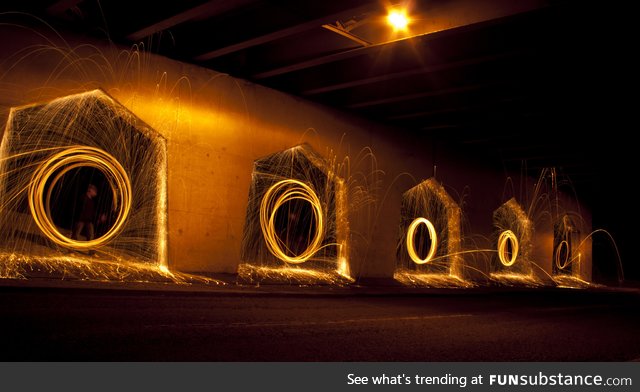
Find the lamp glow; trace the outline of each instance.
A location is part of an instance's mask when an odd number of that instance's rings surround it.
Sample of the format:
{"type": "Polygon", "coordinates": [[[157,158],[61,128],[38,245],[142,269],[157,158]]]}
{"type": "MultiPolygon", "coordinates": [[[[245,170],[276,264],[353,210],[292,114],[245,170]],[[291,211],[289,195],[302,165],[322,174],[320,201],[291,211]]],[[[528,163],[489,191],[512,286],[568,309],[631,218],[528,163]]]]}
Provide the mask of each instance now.
{"type": "Polygon", "coordinates": [[[396,30],[406,30],[409,23],[409,19],[405,10],[393,10],[388,13],[387,18],[387,22],[396,30]]]}

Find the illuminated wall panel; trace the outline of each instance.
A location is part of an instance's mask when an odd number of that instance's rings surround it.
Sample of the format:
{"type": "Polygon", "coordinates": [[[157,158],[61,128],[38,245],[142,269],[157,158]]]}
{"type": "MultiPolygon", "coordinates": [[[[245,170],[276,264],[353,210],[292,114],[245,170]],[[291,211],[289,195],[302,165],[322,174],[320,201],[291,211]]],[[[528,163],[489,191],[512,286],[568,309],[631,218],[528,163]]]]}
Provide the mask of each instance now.
{"type": "Polygon", "coordinates": [[[91,252],[100,259],[134,261],[166,265],[166,194],[167,168],[165,139],[100,89],[89,92],[56,99],[45,104],[38,104],[12,109],[4,132],[0,154],[0,246],[5,253],[45,257],[71,254],[86,258],[91,252]],[[95,238],[89,242],[87,227],[74,239],[72,234],[78,212],[78,203],[90,183],[97,186],[95,238]]]}
{"type": "Polygon", "coordinates": [[[461,275],[462,259],[460,253],[461,210],[442,185],[437,182],[433,177],[408,190],[403,196],[402,201],[400,231],[397,249],[397,270],[404,271],[414,271],[418,273],[429,273],[461,275]]]}
{"type": "Polygon", "coordinates": [[[254,165],[247,209],[242,246],[242,261],[248,265],[273,268],[288,267],[320,271],[336,271],[345,269],[346,229],[344,194],[342,180],[337,177],[324,159],[309,146],[305,144],[256,160],[254,165]]]}
{"type": "Polygon", "coordinates": [[[495,254],[492,258],[491,270],[493,272],[529,275],[532,271],[531,260],[531,256],[533,236],[533,225],[520,205],[513,197],[493,212],[494,239],[494,246],[495,254]]]}

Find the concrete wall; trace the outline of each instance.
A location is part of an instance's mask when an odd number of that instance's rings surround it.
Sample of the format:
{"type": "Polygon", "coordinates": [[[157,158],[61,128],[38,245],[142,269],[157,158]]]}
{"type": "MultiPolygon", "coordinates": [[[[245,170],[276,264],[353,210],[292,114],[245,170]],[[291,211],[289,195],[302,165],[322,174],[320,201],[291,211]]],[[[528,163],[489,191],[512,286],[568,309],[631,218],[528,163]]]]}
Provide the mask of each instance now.
{"type": "MultiPolygon", "coordinates": [[[[377,124],[282,93],[205,69],[134,50],[127,50],[98,42],[91,46],[83,45],[88,39],[67,37],[65,42],[46,31],[37,30],[52,39],[49,43],[33,30],[2,25],[0,36],[13,38],[0,48],[0,120],[4,122],[9,107],[53,98],[101,87],[168,139],[169,267],[183,271],[235,272],[239,263],[242,234],[253,160],[306,141],[325,157],[336,161],[349,185],[350,252],[351,269],[355,277],[389,277],[393,275],[402,194],[422,180],[432,176],[434,164],[437,164],[437,178],[461,205],[463,213],[463,233],[466,245],[482,248],[490,245],[492,211],[513,195],[505,189],[506,175],[484,166],[481,161],[467,158],[453,150],[427,142],[416,143],[408,133],[377,124]],[[45,44],[39,48],[29,46],[33,44],[45,44]]],[[[513,181],[527,188],[532,188],[533,180],[519,177],[513,181]]],[[[482,262],[472,258],[469,262],[483,269],[482,262]]]]}

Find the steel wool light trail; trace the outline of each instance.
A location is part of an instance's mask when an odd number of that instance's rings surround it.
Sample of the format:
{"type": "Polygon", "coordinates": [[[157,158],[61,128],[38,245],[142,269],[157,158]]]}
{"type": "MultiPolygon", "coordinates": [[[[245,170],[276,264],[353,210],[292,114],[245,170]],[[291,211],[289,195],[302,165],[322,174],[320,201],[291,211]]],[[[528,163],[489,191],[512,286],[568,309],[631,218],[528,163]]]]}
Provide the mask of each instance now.
{"type": "Polygon", "coordinates": [[[83,146],[73,146],[53,155],[38,166],[34,173],[29,186],[28,197],[29,206],[33,219],[42,232],[53,242],[64,247],[80,250],[95,248],[105,244],[115,237],[124,225],[131,208],[132,193],[130,180],[124,168],[113,156],[98,148],[83,146]],[[100,170],[106,177],[113,193],[114,209],[118,210],[115,222],[111,228],[102,236],[88,241],[80,241],[72,239],[60,232],[54,223],[51,217],[50,203],[53,189],[58,182],[67,172],[80,167],[88,167],[100,170]]]}
{"type": "Polygon", "coordinates": [[[325,229],[322,206],[320,200],[314,190],[306,184],[300,181],[292,179],[286,179],[278,182],[269,188],[263,197],[260,206],[260,226],[268,249],[274,256],[287,263],[295,264],[299,264],[303,263],[312,257],[321,247],[323,241],[325,229]],[[313,216],[316,222],[315,228],[312,239],[306,249],[298,254],[292,256],[287,253],[288,248],[286,243],[277,235],[275,222],[278,209],[285,205],[284,204],[295,200],[299,200],[307,202],[311,205],[313,216]]]}
{"type": "Polygon", "coordinates": [[[425,264],[431,261],[436,251],[438,238],[434,225],[427,219],[423,217],[419,217],[412,222],[407,230],[406,241],[407,251],[412,261],[417,264],[425,264]],[[415,231],[420,224],[424,224],[427,228],[429,234],[430,244],[429,250],[425,258],[420,258],[416,251],[414,240],[415,240],[415,231]]]}
{"type": "Polygon", "coordinates": [[[500,235],[498,239],[497,245],[498,251],[498,256],[500,261],[504,266],[508,267],[512,265],[516,262],[518,256],[519,250],[519,245],[517,236],[510,230],[504,230],[500,235]],[[509,242],[511,245],[511,253],[509,256],[508,247],[509,242]]]}

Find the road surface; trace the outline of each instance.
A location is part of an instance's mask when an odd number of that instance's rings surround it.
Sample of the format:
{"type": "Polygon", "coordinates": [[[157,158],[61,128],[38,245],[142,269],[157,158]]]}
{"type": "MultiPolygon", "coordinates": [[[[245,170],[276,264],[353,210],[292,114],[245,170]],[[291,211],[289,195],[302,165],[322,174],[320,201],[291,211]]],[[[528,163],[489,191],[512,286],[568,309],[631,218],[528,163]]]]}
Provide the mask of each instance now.
{"type": "Polygon", "coordinates": [[[56,361],[60,360],[141,361],[624,361],[640,359],[640,294],[636,291],[568,290],[554,289],[532,290],[447,290],[405,293],[396,289],[371,293],[345,291],[290,289],[280,293],[277,288],[263,293],[214,291],[118,290],[109,289],[0,287],[0,329],[3,341],[0,360],[56,361]]]}

